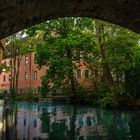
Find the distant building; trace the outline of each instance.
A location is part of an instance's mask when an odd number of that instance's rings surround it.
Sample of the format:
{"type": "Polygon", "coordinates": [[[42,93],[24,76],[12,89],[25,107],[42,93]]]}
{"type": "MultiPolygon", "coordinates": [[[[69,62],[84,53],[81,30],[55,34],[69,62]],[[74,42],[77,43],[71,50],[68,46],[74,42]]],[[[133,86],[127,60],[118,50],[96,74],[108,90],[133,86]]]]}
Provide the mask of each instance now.
{"type": "MultiPolygon", "coordinates": [[[[41,85],[41,80],[42,76],[44,76],[46,71],[46,67],[44,65],[39,71],[38,66],[35,62],[35,53],[33,52],[29,52],[22,57],[20,66],[19,71],[19,82],[18,80],[19,87],[18,85],[19,89],[18,93],[19,92],[20,93],[28,91],[28,89],[32,89],[34,92],[38,92],[38,90],[41,85]]],[[[81,66],[75,71],[76,77],[78,81],[81,86],[89,88],[93,87],[93,83],[91,79],[91,74],[89,70],[87,69],[85,65],[81,63],[81,66]]],[[[10,87],[11,75],[12,73],[9,71],[3,70],[3,71],[0,75],[0,90],[2,91],[7,90],[5,91],[9,91],[10,87]]],[[[11,59],[9,58],[1,60],[3,61],[1,62],[4,63],[8,66],[10,65],[11,61],[11,59]]]]}

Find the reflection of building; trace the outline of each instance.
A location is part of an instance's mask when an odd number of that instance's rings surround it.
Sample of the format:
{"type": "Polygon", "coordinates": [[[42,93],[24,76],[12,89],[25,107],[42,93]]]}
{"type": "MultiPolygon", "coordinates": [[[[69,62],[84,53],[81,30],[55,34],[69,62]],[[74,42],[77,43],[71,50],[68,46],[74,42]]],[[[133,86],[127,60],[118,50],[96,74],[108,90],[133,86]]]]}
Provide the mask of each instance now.
{"type": "Polygon", "coordinates": [[[44,133],[41,133],[40,128],[41,130],[41,122],[38,116],[39,116],[37,108],[35,108],[31,110],[26,109],[24,108],[20,108],[18,112],[17,113],[17,136],[18,140],[36,140],[38,138],[42,139],[40,140],[47,139],[48,139],[48,134],[44,133]]]}
{"type": "Polygon", "coordinates": [[[21,139],[27,140],[27,139],[31,140],[37,138],[45,139],[52,138],[52,136],[58,137],[60,136],[65,139],[71,135],[71,133],[75,132],[75,137],[77,140],[81,137],[96,136],[105,136],[105,129],[101,126],[103,125],[99,124],[97,115],[95,110],[93,109],[86,110],[82,111],[79,108],[78,113],[79,114],[73,114],[73,109],[72,107],[68,113],[67,109],[62,106],[54,106],[50,104],[47,104],[46,107],[42,108],[38,106],[37,108],[37,106],[31,109],[20,108],[17,114],[17,119],[18,117],[17,124],[17,132],[19,140],[23,140],[21,139]]]}
{"type": "Polygon", "coordinates": [[[79,137],[82,136],[95,136],[93,135],[103,136],[105,135],[105,131],[102,126],[102,124],[101,126],[98,122],[98,118],[95,110],[90,110],[86,112],[87,113],[80,114],[77,116],[76,121],[76,131],[79,131],[79,137]]]}
{"type": "MultiPolygon", "coordinates": [[[[26,93],[29,89],[33,89],[34,92],[37,92],[41,83],[41,78],[46,72],[46,68],[45,66],[40,69],[39,71],[38,66],[35,62],[35,57],[34,52],[29,52],[29,53],[23,56],[21,60],[19,71],[19,83],[18,81],[19,89],[19,93],[23,93],[22,92],[26,93]]],[[[83,63],[81,63],[81,65],[77,71],[75,72],[77,79],[81,86],[89,88],[93,87],[93,83],[90,77],[91,77],[91,75],[89,71],[83,63]]],[[[8,72],[4,70],[3,71],[0,75],[0,89],[7,90],[9,90],[10,86],[11,76],[12,78],[10,70],[9,72],[8,72]]],[[[6,64],[8,66],[10,66],[11,62],[11,59],[9,58],[5,59],[4,58],[2,62],[6,64]]]]}

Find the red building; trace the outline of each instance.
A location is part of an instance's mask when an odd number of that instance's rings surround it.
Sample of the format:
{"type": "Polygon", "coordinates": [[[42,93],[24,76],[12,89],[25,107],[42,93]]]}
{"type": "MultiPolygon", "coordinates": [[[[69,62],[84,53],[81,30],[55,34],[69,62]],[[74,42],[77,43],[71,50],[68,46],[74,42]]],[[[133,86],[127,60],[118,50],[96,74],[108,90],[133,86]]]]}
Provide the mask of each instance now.
{"type": "MultiPolygon", "coordinates": [[[[30,52],[22,57],[19,70],[19,78],[18,82],[19,86],[19,92],[23,92],[22,91],[26,92],[26,90],[31,89],[35,91],[38,91],[39,86],[41,86],[41,77],[44,76],[44,75],[46,71],[46,67],[44,65],[39,71],[38,66],[35,62],[35,57],[34,52],[30,52]]],[[[81,86],[89,88],[93,87],[93,84],[91,79],[91,75],[89,71],[85,66],[86,65],[81,65],[81,67],[75,72],[78,81],[81,86]]],[[[3,71],[0,75],[0,90],[2,91],[7,90],[8,92],[10,88],[11,72],[9,71],[7,72],[4,68],[3,71]]],[[[11,61],[11,59],[9,58],[2,60],[2,63],[6,63],[7,66],[9,66],[11,61]]]]}

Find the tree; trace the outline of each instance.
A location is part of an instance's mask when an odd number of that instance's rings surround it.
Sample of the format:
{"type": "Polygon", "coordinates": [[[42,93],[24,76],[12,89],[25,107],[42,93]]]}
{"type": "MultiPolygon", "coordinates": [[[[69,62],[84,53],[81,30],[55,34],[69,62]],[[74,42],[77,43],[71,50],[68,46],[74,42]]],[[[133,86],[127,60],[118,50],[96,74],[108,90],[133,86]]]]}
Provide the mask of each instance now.
{"type": "Polygon", "coordinates": [[[107,39],[107,43],[106,43],[108,47],[107,48],[107,61],[110,66],[111,70],[113,74],[113,76],[117,90],[118,94],[120,91],[120,93],[125,92],[124,86],[126,81],[125,80],[125,72],[133,66],[135,62],[135,58],[134,53],[135,55],[134,47],[138,45],[138,41],[139,37],[138,35],[130,31],[116,26],[112,26],[112,28],[110,28],[110,32],[112,31],[114,32],[110,34],[107,39]]]}
{"type": "Polygon", "coordinates": [[[10,68],[11,74],[10,86],[11,94],[12,92],[15,97],[16,95],[16,94],[18,91],[19,75],[19,71],[22,58],[24,54],[30,51],[32,51],[33,48],[31,47],[29,47],[30,41],[30,39],[26,37],[27,38],[23,38],[22,36],[24,33],[24,31],[20,32],[9,37],[7,43],[8,41],[8,44],[5,49],[4,52],[4,58],[11,58],[10,68]]]}
{"type": "Polygon", "coordinates": [[[103,71],[103,75],[107,85],[110,90],[111,90],[112,86],[113,88],[114,83],[112,75],[108,64],[106,60],[106,37],[104,29],[104,26],[101,22],[97,21],[95,22],[96,26],[96,33],[98,40],[98,45],[100,49],[101,59],[102,59],[103,71]]]}
{"type": "Polygon", "coordinates": [[[125,71],[125,78],[124,76],[125,80],[125,88],[127,95],[128,95],[139,98],[140,96],[140,73],[139,68],[140,70],[140,46],[136,46],[133,48],[134,54],[134,56],[133,65],[132,65],[127,69],[125,71]]]}
{"type": "Polygon", "coordinates": [[[121,93],[123,94],[125,93],[124,88],[125,82],[125,77],[126,71],[133,67],[136,63],[135,59],[138,58],[135,54],[134,48],[138,45],[139,36],[136,34],[120,27],[116,25],[110,25],[110,24],[95,20],[86,18],[69,18],[65,18],[48,21],[39,25],[34,26],[28,29],[27,30],[27,34],[31,36],[38,36],[42,40],[37,43],[36,52],[38,67],[47,66],[46,74],[42,80],[42,91],[47,92],[51,89],[59,89],[68,82],[71,86],[72,95],[76,95],[78,86],[75,75],[74,71],[83,63],[90,69],[93,77],[93,81],[95,90],[97,89],[97,93],[100,90],[104,92],[104,94],[102,97],[106,96],[113,99],[113,96],[121,93]]]}
{"type": "Polygon", "coordinates": [[[53,20],[45,22],[45,23],[38,26],[33,27],[27,31],[30,34],[36,34],[35,30],[40,30],[44,33],[43,36],[44,40],[43,42],[38,44],[36,48],[36,58],[37,62],[40,67],[44,65],[48,66],[47,67],[46,75],[44,77],[42,81],[42,87],[46,93],[46,89],[48,89],[50,85],[52,89],[59,89],[62,85],[70,83],[71,87],[71,91],[75,97],[76,95],[78,86],[74,71],[75,70],[83,63],[82,59],[86,60],[85,61],[85,65],[89,60],[89,57],[93,56],[96,44],[93,38],[93,31],[89,30],[91,23],[92,25],[92,20],[88,19],[76,18],[63,18],[61,19],[53,20]],[[52,83],[52,85],[49,84],[52,83]],[[91,55],[88,54],[90,53],[91,55]]]}

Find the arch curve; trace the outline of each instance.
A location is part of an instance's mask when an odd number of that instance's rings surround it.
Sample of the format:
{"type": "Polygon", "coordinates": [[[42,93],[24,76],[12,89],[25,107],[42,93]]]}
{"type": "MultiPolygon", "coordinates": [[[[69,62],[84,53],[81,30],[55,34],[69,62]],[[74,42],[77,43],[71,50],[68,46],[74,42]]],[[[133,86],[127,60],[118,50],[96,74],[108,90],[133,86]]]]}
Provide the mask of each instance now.
{"type": "Polygon", "coordinates": [[[11,0],[1,0],[0,3],[0,39],[1,39],[10,35],[16,32],[33,25],[39,23],[52,19],[62,17],[87,17],[99,19],[117,24],[124,27],[132,30],[136,32],[140,33],[140,4],[139,0],[11,0]]]}

